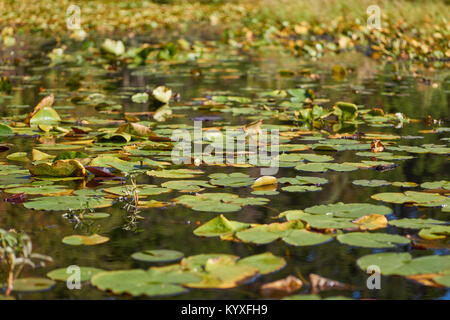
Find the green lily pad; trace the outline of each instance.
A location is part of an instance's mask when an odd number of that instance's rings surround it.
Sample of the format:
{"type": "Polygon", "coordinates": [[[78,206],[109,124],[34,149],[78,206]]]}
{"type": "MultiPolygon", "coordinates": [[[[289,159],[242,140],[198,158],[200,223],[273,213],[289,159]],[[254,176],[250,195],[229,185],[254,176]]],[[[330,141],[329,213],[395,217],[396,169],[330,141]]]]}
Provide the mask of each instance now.
{"type": "Polygon", "coordinates": [[[291,230],[285,235],[281,238],[287,243],[296,246],[308,246],[315,245],[327,242],[333,238],[332,236],[324,234],[309,231],[305,230],[291,230]]]}
{"type": "Polygon", "coordinates": [[[89,245],[87,246],[101,244],[109,241],[108,237],[101,236],[97,234],[87,236],[85,235],[77,235],[67,236],[62,239],[62,242],[69,245],[75,246],[84,245],[89,245]]]}
{"type": "MultiPolygon", "coordinates": [[[[157,187],[156,185],[136,185],[136,190],[139,196],[144,196],[157,195],[170,192],[171,191],[170,189],[157,187]]],[[[103,190],[104,192],[120,196],[123,196],[127,194],[127,190],[126,186],[117,186],[115,187],[107,188],[103,190]]]]}
{"type": "Polygon", "coordinates": [[[358,247],[375,248],[390,248],[394,247],[398,244],[407,244],[411,242],[408,238],[398,235],[394,235],[382,233],[372,233],[354,232],[352,233],[348,233],[337,236],[337,240],[342,243],[345,244],[358,247]]]}
{"type": "Polygon", "coordinates": [[[210,184],[219,186],[230,187],[244,187],[252,185],[254,183],[255,179],[245,174],[241,173],[234,173],[228,174],[220,173],[217,173],[209,175],[210,179],[211,177],[210,184]]]}
{"type": "Polygon", "coordinates": [[[422,238],[429,240],[444,239],[450,236],[450,226],[446,225],[448,226],[434,226],[430,228],[426,228],[419,231],[418,235],[422,238]]]}
{"type": "Polygon", "coordinates": [[[397,227],[411,229],[418,229],[435,227],[436,225],[447,224],[445,223],[447,222],[433,219],[418,219],[405,218],[401,219],[393,220],[389,221],[389,224],[397,227]]]}
{"type": "Polygon", "coordinates": [[[178,265],[159,268],[151,268],[147,271],[139,269],[102,272],[97,274],[91,278],[91,283],[101,290],[113,292],[115,294],[122,294],[126,293],[135,296],[139,296],[144,295],[153,297],[156,296],[167,296],[179,294],[187,292],[187,289],[180,285],[185,282],[198,282],[201,278],[191,273],[182,271],[178,265]]]}
{"type": "Polygon", "coordinates": [[[373,199],[385,202],[402,204],[405,203],[411,203],[418,206],[438,206],[443,205],[447,198],[438,194],[423,192],[407,191],[404,193],[379,193],[371,196],[373,199]]]}
{"type": "MultiPolygon", "coordinates": [[[[59,268],[61,269],[57,269],[50,271],[46,276],[53,280],[65,281],[74,274],[71,270],[68,274],[68,268],[59,268]]],[[[80,279],[78,279],[82,282],[89,281],[91,278],[93,276],[100,272],[103,272],[104,270],[96,268],[90,267],[79,267],[79,271],[80,279]]]]}
{"type": "Polygon", "coordinates": [[[234,233],[250,227],[250,224],[243,223],[236,221],[232,221],[227,219],[222,214],[217,217],[207,222],[194,230],[193,233],[198,236],[211,237],[222,236],[234,233]]]}
{"type": "Polygon", "coordinates": [[[239,196],[233,194],[221,193],[203,193],[205,194],[189,195],[185,195],[175,198],[174,202],[182,204],[196,211],[225,212],[231,212],[240,210],[242,206],[247,205],[262,205],[268,202],[270,200],[263,198],[250,197],[244,198],[239,198],[239,196]]]}
{"type": "Polygon", "coordinates": [[[435,256],[437,255],[414,258],[408,253],[379,253],[365,256],[362,257],[357,260],[357,264],[362,270],[366,270],[369,266],[374,265],[378,266],[382,274],[387,275],[400,275],[405,276],[423,274],[445,273],[450,272],[450,256],[435,256]]]}
{"type": "Polygon", "coordinates": [[[136,260],[146,262],[170,262],[180,260],[184,255],[183,253],[178,251],[172,250],[159,249],[157,250],[146,250],[134,253],[131,257],[136,260]]]}
{"type": "Polygon", "coordinates": [[[391,182],[384,180],[354,180],[352,183],[356,185],[362,186],[373,187],[378,187],[391,185],[391,182]]]}
{"type": "Polygon", "coordinates": [[[177,180],[175,181],[168,181],[161,184],[161,186],[165,188],[183,191],[190,192],[198,192],[202,190],[204,188],[214,188],[214,186],[210,185],[207,181],[197,180],[177,180]]]}
{"type": "Polygon", "coordinates": [[[305,209],[304,211],[311,214],[325,215],[329,215],[337,217],[350,218],[358,218],[370,214],[377,214],[386,215],[392,212],[390,208],[383,206],[376,205],[364,203],[349,203],[345,204],[341,202],[333,204],[325,205],[318,205],[311,207],[305,209]]]}
{"type": "Polygon", "coordinates": [[[9,136],[14,135],[14,131],[8,126],[4,124],[0,123],[0,136],[4,137],[5,136],[9,136]]]}
{"type": "Polygon", "coordinates": [[[31,277],[29,278],[22,278],[14,280],[13,285],[13,292],[36,292],[49,290],[51,288],[55,285],[55,281],[49,279],[43,278],[37,278],[31,277]]]}
{"type": "Polygon", "coordinates": [[[71,189],[67,189],[66,190],[64,186],[56,185],[45,185],[41,186],[19,187],[15,188],[5,189],[5,192],[8,193],[14,194],[23,193],[31,195],[43,195],[50,196],[70,194],[72,191],[71,189]]]}
{"type": "Polygon", "coordinates": [[[174,178],[181,179],[192,178],[196,176],[197,175],[202,174],[204,173],[200,170],[186,169],[167,169],[163,170],[155,170],[147,171],[146,173],[147,175],[162,178],[174,178]]]}
{"type": "Polygon", "coordinates": [[[42,210],[57,211],[73,209],[74,210],[90,208],[101,208],[108,207],[112,205],[112,200],[110,199],[94,197],[76,196],[56,196],[52,197],[43,197],[35,198],[23,204],[27,209],[42,210]]]}

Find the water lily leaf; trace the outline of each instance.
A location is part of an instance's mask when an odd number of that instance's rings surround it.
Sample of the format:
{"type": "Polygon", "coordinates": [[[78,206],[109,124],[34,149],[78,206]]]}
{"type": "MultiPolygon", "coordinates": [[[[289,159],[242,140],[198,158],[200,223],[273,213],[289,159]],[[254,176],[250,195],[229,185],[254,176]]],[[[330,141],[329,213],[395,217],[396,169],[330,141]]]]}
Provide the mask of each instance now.
{"type": "Polygon", "coordinates": [[[395,247],[396,244],[407,244],[411,241],[407,238],[399,235],[395,235],[380,233],[372,233],[354,232],[352,233],[348,233],[337,236],[337,240],[342,243],[345,244],[358,247],[375,248],[390,248],[395,247]]]}
{"type": "Polygon", "coordinates": [[[54,161],[60,160],[71,159],[80,159],[89,158],[89,155],[83,152],[75,151],[67,151],[65,152],[60,153],[55,157],[54,161]]]}
{"type": "Polygon", "coordinates": [[[450,235],[450,226],[432,226],[434,227],[422,229],[418,234],[421,238],[429,240],[444,239],[450,235]]]}
{"type": "Polygon", "coordinates": [[[198,236],[210,237],[223,236],[237,232],[247,228],[251,225],[243,223],[236,221],[232,221],[227,219],[222,214],[217,217],[207,222],[194,230],[193,233],[198,236]]]}
{"type": "Polygon", "coordinates": [[[146,250],[134,253],[131,257],[136,260],[146,262],[170,262],[179,260],[183,258],[184,254],[181,252],[173,250],[159,249],[157,250],[146,250]]]}
{"type": "Polygon", "coordinates": [[[167,104],[169,101],[172,95],[172,90],[169,88],[165,86],[159,86],[153,90],[152,93],[152,97],[157,101],[163,104],[167,104]]]}
{"type": "Polygon", "coordinates": [[[373,187],[378,187],[391,185],[391,182],[384,180],[354,180],[352,183],[356,185],[362,186],[373,187]]]}
{"type": "Polygon", "coordinates": [[[428,182],[422,183],[420,186],[425,189],[441,189],[450,190],[450,181],[444,180],[440,180],[442,181],[428,182]]]}
{"type": "Polygon", "coordinates": [[[382,274],[387,275],[395,274],[395,270],[401,267],[405,262],[409,262],[412,258],[409,253],[394,253],[388,252],[390,253],[380,253],[368,255],[362,257],[357,260],[357,264],[362,270],[366,270],[370,266],[374,265],[379,267],[382,274]]]}
{"type": "Polygon", "coordinates": [[[125,133],[130,135],[134,137],[138,137],[143,138],[148,137],[154,133],[146,126],[141,124],[135,123],[128,123],[121,126],[117,129],[116,133],[122,134],[125,133]]]}
{"type": "Polygon", "coordinates": [[[41,210],[47,210],[54,211],[67,210],[71,209],[74,210],[90,208],[101,208],[108,207],[112,205],[112,200],[110,199],[93,197],[79,196],[55,196],[53,197],[43,197],[35,198],[23,204],[27,209],[41,210]]]}
{"type": "Polygon", "coordinates": [[[369,266],[374,265],[378,266],[382,274],[387,275],[399,275],[406,276],[422,274],[433,274],[450,272],[450,256],[427,256],[415,258],[413,259],[409,253],[380,253],[376,254],[373,254],[361,257],[357,261],[358,266],[363,270],[366,270],[369,266]]]}
{"type": "Polygon", "coordinates": [[[166,169],[164,170],[155,170],[147,171],[146,173],[147,175],[162,178],[176,178],[181,179],[192,178],[196,176],[196,175],[203,174],[203,171],[199,170],[189,169],[166,169]]]}
{"type": "Polygon", "coordinates": [[[297,176],[294,178],[281,178],[277,180],[281,183],[288,183],[292,185],[319,185],[328,183],[328,180],[324,178],[317,177],[301,176],[297,176]]]}
{"type": "Polygon", "coordinates": [[[354,228],[357,226],[351,222],[351,218],[341,218],[335,217],[328,215],[315,215],[304,212],[301,210],[288,210],[279,215],[285,216],[288,221],[299,220],[303,221],[307,223],[313,228],[318,229],[339,229],[354,228]]]}
{"type": "Polygon", "coordinates": [[[101,212],[91,212],[87,213],[84,213],[82,216],[83,219],[95,220],[102,219],[110,217],[110,215],[109,213],[101,212]]]}
{"type": "Polygon", "coordinates": [[[101,49],[105,52],[109,53],[115,56],[119,56],[124,54],[125,52],[125,47],[122,41],[118,40],[116,41],[109,39],[105,39],[101,46],[101,49]]]}
{"type": "Polygon", "coordinates": [[[250,265],[243,263],[237,263],[238,257],[229,255],[217,255],[212,254],[208,255],[201,255],[189,257],[182,260],[181,265],[184,269],[195,271],[195,274],[201,277],[203,281],[192,283],[187,283],[186,286],[194,288],[218,288],[223,289],[232,288],[252,279],[258,275],[258,269],[250,265]]]}
{"type": "Polygon", "coordinates": [[[166,296],[184,293],[188,291],[180,285],[180,283],[200,280],[197,276],[180,270],[179,266],[171,266],[160,268],[152,268],[147,271],[139,269],[102,272],[97,274],[91,278],[91,284],[105,291],[111,291],[115,294],[122,294],[126,293],[135,296],[147,295],[148,296],[166,296]]]}
{"type": "Polygon", "coordinates": [[[177,180],[175,181],[168,181],[161,184],[162,187],[170,189],[178,190],[182,192],[198,192],[202,190],[204,189],[202,188],[215,188],[215,186],[213,186],[207,183],[207,181],[197,180],[177,180]]]}
{"type": "Polygon", "coordinates": [[[343,164],[337,163],[327,163],[315,162],[313,163],[299,164],[294,168],[297,170],[311,172],[325,172],[329,170],[337,171],[339,172],[343,172],[354,171],[358,169],[358,167],[349,164],[341,163],[343,164]]]}
{"type": "Polygon", "coordinates": [[[322,190],[322,188],[320,187],[314,186],[296,185],[291,185],[293,186],[289,186],[283,187],[281,189],[282,191],[291,192],[300,192],[317,191],[322,190]]]}
{"type": "Polygon", "coordinates": [[[236,233],[236,237],[245,242],[249,242],[259,244],[266,244],[274,241],[286,234],[290,229],[295,228],[303,228],[303,223],[294,221],[292,222],[277,223],[273,223],[266,225],[257,225],[252,227],[236,233]]]}
{"type": "Polygon", "coordinates": [[[436,206],[440,206],[445,202],[447,198],[438,194],[423,192],[407,191],[404,193],[379,193],[371,196],[373,199],[378,200],[385,202],[402,204],[405,203],[411,203],[420,206],[427,205],[436,206]]]}
{"type": "Polygon", "coordinates": [[[43,152],[36,149],[32,149],[32,160],[35,161],[42,161],[52,159],[54,158],[54,156],[43,152]]]}
{"type": "Polygon", "coordinates": [[[252,185],[255,181],[255,179],[248,176],[248,175],[241,173],[236,173],[238,172],[229,174],[221,173],[217,173],[209,175],[210,179],[211,177],[210,183],[213,185],[231,187],[244,187],[252,185]]]}
{"type": "Polygon", "coordinates": [[[435,282],[441,285],[448,287],[450,287],[450,275],[446,275],[448,276],[438,276],[433,279],[435,282]]]}
{"type": "Polygon", "coordinates": [[[253,188],[257,188],[263,186],[271,185],[275,185],[277,184],[277,180],[275,177],[271,176],[263,176],[259,178],[250,186],[253,188]]]}
{"type": "Polygon", "coordinates": [[[386,215],[392,212],[390,208],[383,206],[376,205],[364,203],[349,203],[345,204],[341,202],[340,203],[325,205],[318,205],[311,207],[305,209],[305,212],[313,214],[326,215],[331,215],[337,217],[358,218],[370,214],[375,214],[386,215]]]}
{"type": "MultiPolygon", "coordinates": [[[[66,281],[67,281],[67,279],[73,275],[73,271],[72,270],[71,272],[69,268],[59,268],[61,269],[57,269],[50,271],[46,276],[53,280],[66,281]]],[[[80,281],[83,282],[88,281],[90,280],[92,276],[96,275],[96,274],[104,271],[104,270],[96,268],[90,267],[86,267],[80,266],[79,269],[80,281]]]]}
{"type": "Polygon", "coordinates": [[[344,102],[337,102],[333,107],[333,113],[337,116],[340,121],[350,121],[356,119],[356,118],[358,114],[358,108],[355,104],[344,102]]]}
{"type": "Polygon", "coordinates": [[[14,131],[8,126],[2,123],[0,123],[0,137],[9,136],[14,135],[14,131]]]}
{"type": "Polygon", "coordinates": [[[82,164],[78,160],[72,159],[67,160],[58,160],[52,163],[43,163],[31,166],[29,170],[33,176],[39,176],[62,177],[83,177],[87,175],[87,173],[82,164]]]}
{"type": "Polygon", "coordinates": [[[445,224],[448,222],[432,219],[420,219],[405,218],[401,219],[393,220],[389,221],[389,224],[400,228],[414,229],[431,228],[441,224],[445,224]]]}
{"type": "Polygon", "coordinates": [[[70,189],[66,189],[64,186],[56,185],[43,185],[41,186],[18,187],[14,188],[6,189],[5,190],[6,193],[17,194],[24,193],[22,194],[33,195],[40,195],[53,196],[66,195],[70,194],[74,190],[70,189]]]}
{"type": "Polygon", "coordinates": [[[330,241],[333,237],[329,235],[313,232],[305,230],[290,230],[287,234],[282,237],[282,240],[289,244],[296,246],[308,246],[320,244],[330,241]]]}
{"type": "Polygon", "coordinates": [[[63,238],[62,242],[69,245],[75,246],[84,245],[89,245],[87,246],[101,244],[109,241],[109,238],[96,234],[95,234],[87,236],[85,235],[77,235],[67,236],[63,238]]]}
{"type": "Polygon", "coordinates": [[[61,119],[56,111],[52,107],[54,100],[54,95],[52,94],[42,99],[34,109],[27,117],[24,122],[29,125],[50,124],[57,124],[61,119]]]}
{"type": "Polygon", "coordinates": [[[27,153],[25,152],[17,152],[10,154],[6,157],[8,160],[22,162],[28,162],[30,161],[27,156],[27,153]]]}
{"type": "Polygon", "coordinates": [[[140,168],[140,162],[138,161],[135,162],[131,161],[127,161],[120,159],[117,157],[109,155],[104,155],[94,158],[89,164],[89,166],[94,167],[108,167],[113,168],[120,171],[128,173],[137,170],[139,166],[140,168]]]}
{"type": "Polygon", "coordinates": [[[376,214],[369,214],[371,215],[364,216],[355,220],[354,223],[358,224],[359,225],[361,230],[374,230],[383,228],[387,227],[388,223],[388,221],[384,215],[376,214]]]}
{"type": "Polygon", "coordinates": [[[392,182],[392,186],[396,187],[409,188],[417,187],[418,185],[417,183],[413,182],[392,182]]]}
{"type": "MultiPolygon", "coordinates": [[[[170,189],[157,187],[156,185],[136,185],[136,190],[138,194],[138,196],[143,196],[158,195],[164,193],[170,192],[171,190],[170,189]]],[[[115,186],[117,187],[112,187],[104,189],[103,191],[107,193],[113,194],[119,196],[123,196],[127,194],[127,190],[126,186],[115,186]]]]}
{"type": "Polygon", "coordinates": [[[49,279],[43,278],[20,278],[22,279],[18,279],[14,280],[13,285],[13,292],[36,292],[49,290],[51,288],[55,285],[55,281],[49,279]]]}
{"type": "Polygon", "coordinates": [[[131,98],[133,102],[138,103],[144,103],[148,102],[149,96],[147,93],[143,92],[144,93],[138,93],[134,94],[131,98]]]}
{"type": "Polygon", "coordinates": [[[198,211],[223,212],[231,212],[240,210],[242,206],[247,205],[260,205],[264,204],[270,200],[263,198],[255,198],[251,197],[245,198],[239,198],[239,196],[233,194],[221,193],[203,193],[205,194],[189,195],[183,195],[173,200],[177,203],[179,203],[198,211]]]}
{"type": "Polygon", "coordinates": [[[240,259],[237,264],[243,264],[247,265],[252,266],[258,269],[258,273],[264,275],[272,273],[281,269],[285,267],[286,261],[284,258],[276,256],[269,252],[259,254],[240,259]]]}

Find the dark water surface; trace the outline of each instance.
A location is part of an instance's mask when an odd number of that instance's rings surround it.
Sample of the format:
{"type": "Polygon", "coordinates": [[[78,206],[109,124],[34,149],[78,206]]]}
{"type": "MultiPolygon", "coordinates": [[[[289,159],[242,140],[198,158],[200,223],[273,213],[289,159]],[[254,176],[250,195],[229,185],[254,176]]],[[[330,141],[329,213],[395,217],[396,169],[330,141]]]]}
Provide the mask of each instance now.
{"type": "MultiPolygon", "coordinates": [[[[43,96],[51,92],[55,93],[55,105],[62,118],[70,115],[80,120],[91,117],[123,119],[123,115],[101,115],[91,106],[76,105],[68,100],[79,93],[68,89],[66,82],[78,75],[83,76],[81,91],[106,93],[110,98],[123,106],[125,112],[147,111],[146,105],[131,103],[130,95],[163,83],[180,94],[181,101],[171,103],[175,116],[166,123],[193,125],[192,117],[210,115],[224,117],[222,122],[206,122],[206,126],[243,125],[259,118],[258,114],[224,113],[195,110],[200,100],[214,94],[245,96],[257,100],[257,92],[298,87],[312,88],[316,93],[316,98],[330,99],[329,106],[338,101],[347,101],[370,107],[381,107],[388,113],[401,112],[421,122],[406,124],[403,128],[359,126],[359,131],[381,132],[404,136],[422,135],[424,139],[402,140],[398,144],[421,145],[425,143],[448,144],[445,134],[422,134],[417,131],[431,129],[423,120],[428,114],[434,119],[449,119],[449,72],[441,70],[425,74],[427,78],[441,85],[437,88],[414,77],[406,64],[393,64],[374,61],[358,54],[349,54],[316,61],[306,61],[282,54],[276,50],[250,54],[237,51],[233,52],[217,49],[198,61],[159,63],[133,69],[118,66],[116,70],[105,71],[102,67],[87,59],[89,55],[80,49],[72,56],[83,55],[86,62],[52,66],[38,54],[30,57],[25,53],[24,60],[17,66],[0,66],[0,73],[13,79],[14,89],[11,96],[1,99],[0,110],[3,117],[28,113],[43,96]],[[341,80],[331,75],[331,67],[338,62],[354,70],[341,80]],[[310,69],[312,73],[320,75],[319,80],[300,75],[288,77],[279,74],[284,69],[295,71],[310,69]],[[195,78],[191,72],[194,68],[201,70],[202,76],[195,78]],[[40,88],[48,90],[40,94],[40,88]]],[[[197,212],[180,205],[163,208],[142,209],[141,214],[145,219],[139,223],[140,232],[125,231],[122,227],[125,221],[124,211],[119,205],[98,211],[112,213],[110,218],[96,221],[102,235],[110,237],[110,242],[96,246],[67,246],[60,241],[63,237],[74,233],[73,226],[58,212],[27,210],[23,205],[0,202],[0,228],[13,228],[27,232],[32,238],[35,252],[51,255],[55,262],[44,268],[26,269],[22,276],[44,276],[49,270],[70,265],[91,266],[109,270],[139,268],[146,268],[150,265],[132,260],[130,254],[147,249],[170,249],[182,251],[187,256],[204,253],[229,253],[243,257],[268,251],[285,258],[288,264],[282,271],[260,278],[252,283],[228,290],[192,290],[173,299],[247,299],[260,298],[259,285],[291,274],[306,277],[312,273],[353,285],[354,291],[326,292],[321,296],[340,295],[356,298],[409,299],[449,299],[449,289],[427,287],[401,277],[382,277],[381,290],[366,290],[367,275],[357,267],[356,260],[363,255],[382,251],[350,247],[335,240],[318,246],[294,247],[280,241],[261,246],[198,237],[192,234],[198,223],[203,223],[215,217],[216,213],[197,212]]],[[[400,192],[400,188],[390,186],[373,188],[353,185],[352,181],[358,179],[381,179],[391,181],[423,182],[450,179],[448,155],[414,154],[417,158],[398,162],[398,167],[389,171],[362,170],[311,175],[328,178],[329,182],[318,192],[296,193],[282,192],[275,196],[263,196],[271,200],[267,206],[247,206],[238,212],[226,214],[229,219],[254,223],[270,223],[282,210],[303,209],[317,204],[362,202],[378,203],[369,196],[381,192],[400,192]]],[[[68,290],[62,281],[48,292],[15,295],[20,299],[80,299],[129,298],[100,291],[86,284],[79,290],[68,290]]],[[[448,221],[448,214],[442,213],[440,208],[422,208],[385,204],[394,210],[387,219],[428,217],[448,221]]],[[[16,137],[7,142],[15,144],[9,152],[30,151],[35,142],[32,138],[16,137]]],[[[260,174],[258,168],[244,169],[210,167],[202,168],[207,174],[215,172],[244,172],[256,177],[260,174]]],[[[417,251],[408,246],[394,249],[398,251],[414,251],[415,256],[434,254],[449,254],[447,249],[417,251]]],[[[336,154],[336,162],[361,161],[352,150],[336,154]]],[[[276,177],[294,177],[302,173],[291,168],[281,168],[276,177]]],[[[169,179],[140,176],[138,182],[158,185],[169,179]]],[[[250,196],[251,188],[225,188],[220,191],[250,196]]],[[[168,201],[182,194],[176,191],[150,198],[168,201]]],[[[415,231],[389,226],[386,232],[404,235],[415,231]]],[[[57,182],[73,188],[82,188],[79,182],[57,182]]],[[[0,153],[0,161],[6,161],[7,153],[0,153]]],[[[268,118],[264,124],[279,123],[268,118]]],[[[8,183],[8,177],[0,177],[3,184],[8,183]]]]}

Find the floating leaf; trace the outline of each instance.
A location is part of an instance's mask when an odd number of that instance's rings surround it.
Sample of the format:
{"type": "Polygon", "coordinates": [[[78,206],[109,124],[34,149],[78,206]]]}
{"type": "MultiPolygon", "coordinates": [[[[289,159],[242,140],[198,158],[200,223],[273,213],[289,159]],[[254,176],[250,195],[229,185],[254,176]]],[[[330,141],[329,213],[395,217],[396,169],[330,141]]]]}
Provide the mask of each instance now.
{"type": "Polygon", "coordinates": [[[159,249],[157,250],[146,250],[134,253],[131,257],[136,260],[146,262],[170,262],[180,260],[184,255],[183,253],[178,251],[172,250],[159,249]]]}
{"type": "Polygon", "coordinates": [[[372,233],[354,232],[352,233],[348,233],[337,236],[337,240],[342,243],[345,244],[358,247],[375,248],[390,248],[395,247],[396,244],[407,244],[411,241],[407,238],[399,235],[395,235],[380,233],[372,233]]]}
{"type": "MultiPolygon", "coordinates": [[[[68,267],[66,268],[62,268],[53,270],[46,274],[48,275],[46,276],[53,280],[66,281],[68,280],[68,278],[73,276],[75,272],[68,267]]],[[[90,267],[77,267],[79,268],[79,272],[80,278],[78,279],[82,282],[89,281],[92,277],[98,273],[103,272],[104,270],[96,268],[90,267]]]]}
{"type": "Polygon", "coordinates": [[[54,211],[67,210],[71,209],[74,210],[90,208],[101,208],[108,207],[112,205],[112,200],[110,199],[93,197],[77,196],[56,196],[52,197],[45,197],[35,198],[23,204],[27,208],[37,210],[47,210],[54,211]]]}
{"type": "Polygon", "coordinates": [[[13,292],[36,292],[49,290],[51,288],[55,285],[55,281],[49,279],[43,278],[22,278],[14,280],[13,285],[13,292]]]}
{"type": "Polygon", "coordinates": [[[43,163],[31,166],[29,170],[32,175],[37,176],[63,177],[83,177],[87,175],[86,171],[83,165],[77,160],[72,159],[68,160],[58,160],[52,163],[43,163]]]}
{"type": "Polygon", "coordinates": [[[229,174],[221,173],[215,173],[208,176],[211,178],[210,183],[213,185],[231,187],[244,187],[252,185],[255,181],[255,179],[248,176],[248,175],[241,173],[233,173],[229,174]]]}
{"type": "Polygon", "coordinates": [[[376,205],[364,203],[349,203],[345,204],[341,202],[340,203],[325,205],[318,205],[311,207],[305,209],[305,212],[313,214],[327,215],[331,215],[337,217],[358,218],[370,214],[375,214],[386,215],[392,212],[390,208],[383,206],[376,205]]]}
{"type": "Polygon", "coordinates": [[[237,232],[247,228],[251,225],[226,219],[222,214],[217,217],[207,222],[194,230],[194,234],[198,236],[210,237],[223,236],[237,232]]]}
{"type": "Polygon", "coordinates": [[[77,235],[67,236],[63,238],[62,242],[69,245],[75,246],[84,245],[89,245],[87,246],[101,244],[109,241],[109,237],[104,237],[97,234],[87,236],[83,235],[77,235]]]}

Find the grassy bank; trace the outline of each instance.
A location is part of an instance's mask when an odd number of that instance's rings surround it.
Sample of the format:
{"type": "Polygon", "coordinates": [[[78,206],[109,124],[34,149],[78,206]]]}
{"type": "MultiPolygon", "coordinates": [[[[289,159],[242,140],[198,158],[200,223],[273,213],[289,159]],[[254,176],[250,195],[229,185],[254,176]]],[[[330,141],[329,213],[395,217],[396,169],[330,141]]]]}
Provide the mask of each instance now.
{"type": "MultiPolygon", "coordinates": [[[[282,44],[296,55],[318,57],[328,52],[336,53],[357,48],[376,58],[385,57],[418,60],[427,63],[435,61],[447,61],[450,57],[448,45],[450,37],[450,25],[448,20],[449,1],[440,0],[432,1],[420,1],[318,0],[314,1],[298,0],[202,1],[131,1],[123,2],[117,1],[97,0],[99,1],[79,1],[81,28],[90,35],[113,35],[130,38],[138,34],[160,34],[165,31],[170,37],[187,38],[192,37],[194,30],[206,30],[212,34],[209,38],[240,46],[258,46],[270,44],[282,44]],[[376,3],[380,9],[381,29],[368,29],[367,24],[367,7],[376,3]]],[[[2,29],[2,38],[6,44],[5,37],[13,37],[30,34],[51,38],[62,39],[73,32],[66,27],[66,9],[73,3],[69,0],[47,1],[38,2],[29,0],[17,1],[1,1],[0,25],[2,29]]]]}

